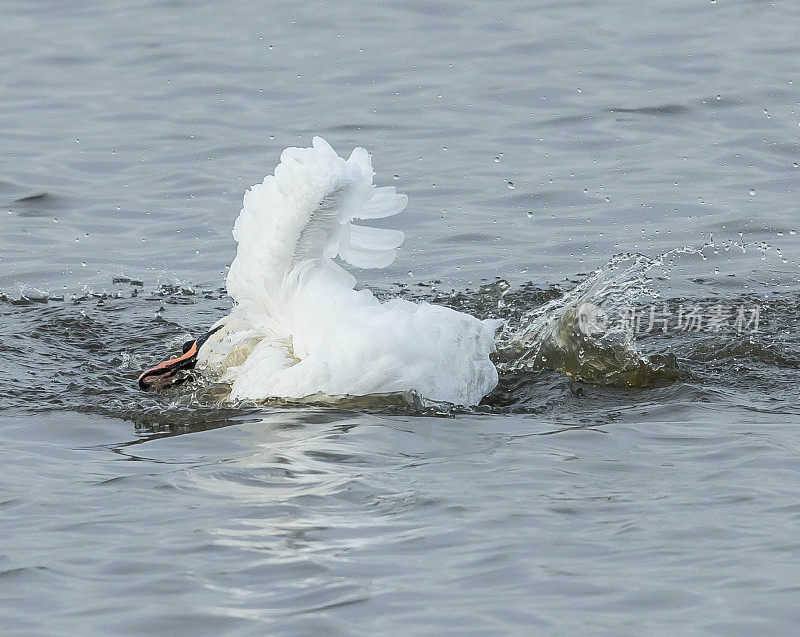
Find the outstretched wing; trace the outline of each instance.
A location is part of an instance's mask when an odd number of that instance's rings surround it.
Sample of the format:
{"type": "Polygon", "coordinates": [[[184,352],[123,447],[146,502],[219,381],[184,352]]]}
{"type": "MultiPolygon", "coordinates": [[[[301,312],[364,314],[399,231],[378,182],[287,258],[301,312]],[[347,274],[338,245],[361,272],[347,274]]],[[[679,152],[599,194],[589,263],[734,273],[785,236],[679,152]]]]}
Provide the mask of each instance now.
{"type": "Polygon", "coordinates": [[[356,148],[348,159],[341,158],[322,138],[315,137],[310,148],[287,148],[281,155],[281,160],[274,173],[246,192],[242,209],[234,227],[234,237],[238,244],[237,253],[227,277],[228,291],[241,307],[252,307],[255,313],[281,303],[278,293],[289,276],[307,271],[316,262],[326,259],[325,269],[332,271],[342,270],[330,262],[337,255],[354,266],[364,268],[386,267],[395,259],[397,247],[404,241],[400,231],[355,224],[354,220],[380,219],[396,214],[406,208],[407,196],[397,193],[393,187],[377,188],[372,184],[373,174],[369,153],[362,148],[356,148]]]}

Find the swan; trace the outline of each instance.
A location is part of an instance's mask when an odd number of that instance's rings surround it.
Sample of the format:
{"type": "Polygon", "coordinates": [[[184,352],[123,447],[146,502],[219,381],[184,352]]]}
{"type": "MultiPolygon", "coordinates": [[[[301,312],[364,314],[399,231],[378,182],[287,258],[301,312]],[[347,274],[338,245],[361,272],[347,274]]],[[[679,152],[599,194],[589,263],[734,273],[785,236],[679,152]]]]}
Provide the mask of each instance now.
{"type": "Polygon", "coordinates": [[[184,346],[184,355],[143,372],[139,382],[143,388],[157,387],[180,369],[195,366],[203,373],[212,374],[231,386],[229,400],[302,399],[317,396],[357,396],[413,391],[425,399],[463,406],[475,405],[497,385],[499,375],[489,355],[495,351],[495,333],[502,320],[481,320],[468,314],[425,302],[415,303],[398,297],[382,302],[366,289],[355,290],[356,279],[334,259],[358,268],[382,268],[392,264],[405,237],[401,231],[354,223],[393,216],[406,208],[408,198],[391,187],[375,187],[370,154],[359,146],[344,160],[322,137],[314,137],[311,148],[285,148],[273,173],[247,191],[232,233],[238,246],[225,283],[235,305],[229,315],[219,320],[205,336],[184,346]]]}

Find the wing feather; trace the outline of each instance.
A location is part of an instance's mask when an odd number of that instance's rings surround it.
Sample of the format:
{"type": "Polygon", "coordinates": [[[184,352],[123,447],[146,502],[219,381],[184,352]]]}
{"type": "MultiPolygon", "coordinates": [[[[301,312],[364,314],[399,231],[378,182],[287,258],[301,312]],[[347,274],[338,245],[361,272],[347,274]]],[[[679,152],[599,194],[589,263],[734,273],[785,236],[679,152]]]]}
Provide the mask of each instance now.
{"type": "Polygon", "coordinates": [[[331,258],[335,256],[339,247],[339,236],[341,232],[341,224],[340,219],[343,201],[347,193],[347,186],[336,189],[323,197],[319,204],[309,215],[307,223],[300,233],[293,252],[292,263],[296,264],[302,261],[322,258],[331,258]]]}
{"type": "Polygon", "coordinates": [[[350,246],[341,250],[340,254],[347,262],[356,267],[363,268],[384,268],[391,264],[395,259],[397,254],[397,250],[381,250],[377,251],[360,248],[354,246],[350,246]]]}
{"type": "Polygon", "coordinates": [[[372,250],[391,250],[399,247],[403,242],[405,237],[403,232],[398,230],[371,227],[354,224],[350,224],[350,244],[357,248],[372,250]]]}
{"type": "Polygon", "coordinates": [[[388,217],[396,214],[404,210],[408,202],[407,196],[403,194],[397,194],[394,186],[383,187],[375,188],[374,192],[369,201],[365,202],[361,209],[354,214],[353,218],[358,219],[376,219],[388,217]]]}

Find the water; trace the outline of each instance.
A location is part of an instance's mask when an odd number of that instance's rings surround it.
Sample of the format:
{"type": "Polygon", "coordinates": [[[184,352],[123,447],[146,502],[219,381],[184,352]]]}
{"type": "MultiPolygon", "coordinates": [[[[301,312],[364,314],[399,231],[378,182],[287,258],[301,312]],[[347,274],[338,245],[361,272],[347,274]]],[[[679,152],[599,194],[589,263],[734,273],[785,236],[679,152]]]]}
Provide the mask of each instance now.
{"type": "Polygon", "coordinates": [[[800,80],[796,66],[800,8],[793,2],[551,3],[350,3],[26,2],[7,0],[0,9],[0,295],[0,630],[5,634],[616,634],[792,634],[797,626],[800,447],[798,420],[800,269],[797,204],[800,181],[800,80]],[[226,388],[200,380],[154,395],[136,390],[136,374],[202,332],[231,306],[221,286],[235,249],[229,234],[245,188],[272,169],[283,146],[309,143],[313,134],[322,134],[342,153],[359,144],[373,151],[378,183],[395,185],[411,198],[407,212],[384,223],[405,230],[408,240],[391,269],[358,274],[377,293],[420,298],[507,320],[498,356],[502,384],[480,406],[463,411],[399,395],[331,405],[221,405],[226,388]],[[701,308],[707,319],[718,305],[731,311],[725,328],[688,331],[675,324],[681,309],[701,308]],[[669,312],[668,331],[624,324],[626,310],[669,312]],[[759,326],[734,326],[737,308],[759,312],[759,326]]]}

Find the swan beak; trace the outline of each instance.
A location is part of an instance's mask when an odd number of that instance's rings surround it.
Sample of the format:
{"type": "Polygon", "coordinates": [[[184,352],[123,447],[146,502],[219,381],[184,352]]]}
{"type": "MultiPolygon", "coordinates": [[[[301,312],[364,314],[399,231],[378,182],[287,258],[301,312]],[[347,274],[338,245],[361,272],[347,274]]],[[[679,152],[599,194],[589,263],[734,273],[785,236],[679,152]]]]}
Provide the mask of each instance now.
{"type": "Polygon", "coordinates": [[[170,359],[144,371],[138,378],[138,384],[141,390],[161,389],[176,383],[175,376],[182,370],[189,370],[195,367],[199,350],[209,337],[222,328],[221,324],[198,339],[186,343],[183,348],[183,355],[170,359]]]}
{"type": "Polygon", "coordinates": [[[139,376],[138,381],[139,387],[144,390],[157,389],[161,389],[171,384],[171,380],[180,370],[191,369],[195,367],[198,350],[197,342],[195,339],[191,344],[187,351],[179,357],[170,359],[148,369],[139,376]]]}

